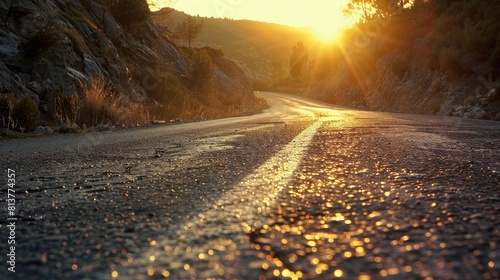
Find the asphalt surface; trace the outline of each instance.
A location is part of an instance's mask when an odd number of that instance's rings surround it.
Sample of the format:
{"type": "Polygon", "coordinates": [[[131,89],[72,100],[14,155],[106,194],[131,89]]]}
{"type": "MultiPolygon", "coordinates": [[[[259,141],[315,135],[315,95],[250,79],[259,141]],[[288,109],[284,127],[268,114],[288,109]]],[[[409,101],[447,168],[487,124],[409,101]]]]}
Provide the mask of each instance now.
{"type": "Polygon", "coordinates": [[[2,188],[0,192],[0,279],[360,279],[500,279],[500,123],[438,117],[357,111],[333,106],[299,97],[270,93],[259,93],[272,106],[267,111],[253,116],[107,132],[18,139],[0,142],[2,188]],[[15,184],[9,186],[9,170],[15,175],[15,184]],[[15,256],[15,273],[11,264],[13,244],[15,256]],[[13,201],[8,201],[9,189],[15,196],[13,201]]]}

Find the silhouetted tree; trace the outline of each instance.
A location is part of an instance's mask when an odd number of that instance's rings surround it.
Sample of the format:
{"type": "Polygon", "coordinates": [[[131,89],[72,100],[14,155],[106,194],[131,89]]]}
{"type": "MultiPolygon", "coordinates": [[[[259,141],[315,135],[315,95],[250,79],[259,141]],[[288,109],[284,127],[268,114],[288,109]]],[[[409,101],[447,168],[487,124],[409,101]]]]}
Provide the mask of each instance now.
{"type": "Polygon", "coordinates": [[[373,0],[351,0],[348,4],[347,9],[344,10],[344,14],[345,13],[352,16],[359,14],[363,22],[367,22],[371,17],[371,16],[374,11],[374,5],[373,0]]]}
{"type": "Polygon", "coordinates": [[[293,79],[299,79],[302,77],[304,69],[305,69],[308,63],[308,52],[307,48],[303,43],[299,41],[294,47],[293,45],[293,49],[290,60],[290,74],[293,79]]]}
{"type": "Polygon", "coordinates": [[[400,13],[404,8],[408,8],[418,1],[414,0],[350,0],[348,7],[344,12],[349,15],[360,15],[362,22],[367,22],[373,19],[381,18],[385,18],[394,14],[400,13]]]}
{"type": "Polygon", "coordinates": [[[176,37],[188,41],[188,47],[191,48],[191,44],[194,39],[200,35],[203,29],[203,21],[198,20],[194,18],[190,15],[187,19],[182,22],[179,23],[176,28],[176,37]]]}

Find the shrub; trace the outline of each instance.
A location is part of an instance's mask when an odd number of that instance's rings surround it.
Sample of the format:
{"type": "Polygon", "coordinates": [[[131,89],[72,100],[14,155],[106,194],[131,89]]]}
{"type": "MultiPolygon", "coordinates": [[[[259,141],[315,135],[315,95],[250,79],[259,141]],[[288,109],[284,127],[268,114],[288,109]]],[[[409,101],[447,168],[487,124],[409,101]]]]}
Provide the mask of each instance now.
{"type": "Polygon", "coordinates": [[[215,84],[214,83],[214,71],[215,67],[210,57],[205,50],[196,50],[193,54],[192,59],[192,63],[188,75],[189,84],[191,85],[193,89],[197,90],[202,93],[206,93],[214,88],[215,84]]]}
{"type": "Polygon", "coordinates": [[[401,78],[404,77],[404,76],[409,69],[410,68],[410,64],[408,60],[400,56],[397,56],[392,62],[391,67],[391,71],[397,75],[401,78]]]}
{"type": "Polygon", "coordinates": [[[148,119],[148,113],[145,107],[141,104],[128,101],[114,95],[111,87],[101,80],[97,79],[90,86],[84,85],[83,88],[83,94],[78,100],[75,111],[76,117],[76,123],[81,126],[84,125],[89,127],[101,124],[134,124],[144,122],[148,119]]]}
{"type": "Polygon", "coordinates": [[[51,107],[50,111],[52,112],[52,116],[54,120],[60,123],[74,124],[77,122],[78,114],[78,108],[80,100],[79,100],[78,96],[74,95],[69,96],[61,94],[58,94],[53,96],[51,107]]]}
{"type": "Polygon", "coordinates": [[[179,77],[173,74],[166,72],[161,74],[161,78],[155,87],[147,91],[148,97],[149,97],[163,104],[170,103],[175,96],[179,94],[187,94],[188,90],[183,81],[179,77]]]}
{"type": "Polygon", "coordinates": [[[468,21],[467,21],[464,28],[463,32],[463,50],[466,52],[475,52],[482,49],[484,45],[483,39],[484,41],[483,35],[468,21]]]}
{"type": "Polygon", "coordinates": [[[143,23],[150,18],[151,13],[148,4],[146,0],[113,0],[115,1],[110,1],[109,6],[110,11],[115,18],[119,23],[125,27],[131,27],[143,23]]]}
{"type": "Polygon", "coordinates": [[[2,119],[2,127],[6,128],[11,129],[15,128],[16,124],[15,120],[13,119],[13,115],[14,107],[17,103],[17,99],[15,98],[14,94],[10,93],[11,94],[2,94],[0,97],[0,111],[2,119]]]}
{"type": "Polygon", "coordinates": [[[41,115],[38,106],[37,102],[28,95],[24,95],[21,99],[16,98],[14,94],[10,94],[6,95],[2,95],[0,98],[0,107],[2,118],[2,127],[10,129],[16,129],[22,131],[30,131],[35,128],[38,124],[41,115]]]}
{"type": "Polygon", "coordinates": [[[77,123],[80,125],[93,126],[107,122],[115,121],[119,119],[119,115],[116,114],[116,110],[114,110],[114,106],[112,98],[112,93],[109,86],[99,80],[95,80],[91,86],[84,86],[83,94],[79,103],[77,112],[77,123]]]}
{"type": "Polygon", "coordinates": [[[485,36],[486,34],[477,26],[473,26],[468,21],[464,28],[463,32],[463,36],[462,45],[463,53],[468,54],[475,62],[479,62],[483,61],[488,58],[487,54],[489,49],[488,45],[494,44],[494,40],[490,40],[485,36]]]}
{"type": "Polygon", "coordinates": [[[18,120],[18,124],[21,130],[26,129],[28,132],[35,128],[38,124],[40,117],[40,113],[37,102],[32,98],[26,94],[19,100],[15,107],[13,113],[13,117],[18,120]]]}
{"type": "Polygon", "coordinates": [[[441,49],[439,56],[439,60],[440,70],[444,72],[450,72],[455,74],[459,74],[463,72],[463,68],[461,63],[460,60],[460,50],[457,49],[452,47],[445,47],[441,49]]]}
{"type": "Polygon", "coordinates": [[[142,123],[149,119],[148,109],[142,104],[128,101],[118,96],[115,96],[109,86],[101,80],[96,79],[90,86],[83,85],[83,91],[81,96],[73,95],[55,95],[51,105],[53,114],[53,119],[60,123],[64,122],[71,126],[81,126],[90,127],[102,124],[121,124],[125,125],[142,123]]]}

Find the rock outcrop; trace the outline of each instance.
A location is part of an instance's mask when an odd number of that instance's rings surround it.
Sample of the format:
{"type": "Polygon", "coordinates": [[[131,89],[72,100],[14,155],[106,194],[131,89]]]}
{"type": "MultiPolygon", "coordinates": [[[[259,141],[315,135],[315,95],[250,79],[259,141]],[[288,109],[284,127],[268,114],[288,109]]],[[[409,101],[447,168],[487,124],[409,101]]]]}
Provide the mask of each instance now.
{"type": "MultiPolygon", "coordinates": [[[[158,73],[168,73],[181,79],[185,78],[192,62],[162,31],[151,19],[134,26],[124,26],[117,21],[107,7],[98,1],[60,0],[14,0],[0,2],[0,15],[2,20],[0,24],[0,93],[13,92],[19,97],[27,93],[38,101],[49,100],[55,94],[71,95],[80,91],[83,86],[91,84],[93,80],[98,78],[111,86],[113,90],[134,101],[143,102],[148,99],[147,91],[162,84],[163,75],[158,73]]],[[[252,90],[246,78],[235,64],[223,57],[216,57],[216,78],[219,91],[245,97],[252,95],[252,90]]]]}
{"type": "Polygon", "coordinates": [[[308,94],[313,97],[326,100],[338,104],[372,110],[383,111],[450,116],[478,119],[484,119],[500,121],[500,95],[498,91],[500,84],[487,77],[476,74],[464,74],[459,76],[430,69],[420,61],[404,61],[403,55],[396,50],[381,57],[377,60],[373,70],[364,81],[363,86],[346,84],[345,81],[350,79],[350,70],[347,64],[341,65],[334,79],[325,83],[317,83],[308,94]]]}

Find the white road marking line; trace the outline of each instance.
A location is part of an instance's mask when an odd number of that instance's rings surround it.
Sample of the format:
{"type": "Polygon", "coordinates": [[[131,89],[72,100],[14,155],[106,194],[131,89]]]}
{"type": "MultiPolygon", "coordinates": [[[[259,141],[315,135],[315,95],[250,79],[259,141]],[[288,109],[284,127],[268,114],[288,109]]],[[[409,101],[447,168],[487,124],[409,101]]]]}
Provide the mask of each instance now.
{"type": "MultiPolygon", "coordinates": [[[[164,264],[161,260],[176,260],[170,263],[170,268],[182,271],[186,264],[194,265],[196,260],[203,255],[205,261],[216,263],[220,268],[231,269],[230,262],[239,260],[234,256],[242,253],[241,247],[251,248],[246,233],[253,228],[258,228],[266,223],[262,215],[270,211],[275,199],[288,183],[294,171],[298,169],[311,141],[322,124],[323,120],[318,120],[304,130],[276,154],[237,184],[215,203],[185,223],[169,229],[164,235],[175,237],[171,239],[158,240],[156,245],[142,254],[139,259],[134,260],[135,265],[146,264],[152,257],[164,264]],[[211,248],[225,248],[214,255],[206,255],[211,248]]],[[[197,267],[191,267],[189,273],[193,276],[201,271],[194,271],[197,267]]]]}
{"type": "Polygon", "coordinates": [[[228,233],[228,229],[223,227],[233,227],[235,232],[241,232],[241,221],[256,226],[263,221],[256,219],[255,215],[260,207],[262,212],[272,205],[275,198],[283,189],[287,184],[292,174],[299,166],[302,160],[303,156],[316,132],[321,125],[323,121],[317,121],[303,131],[276,154],[237,184],[234,187],[215,203],[213,207],[202,213],[204,218],[198,220],[186,228],[189,228],[195,224],[206,224],[206,221],[214,221],[218,217],[227,216],[226,223],[218,228],[222,231],[228,233]],[[235,223],[239,227],[234,227],[235,223]]]}

